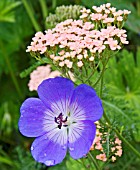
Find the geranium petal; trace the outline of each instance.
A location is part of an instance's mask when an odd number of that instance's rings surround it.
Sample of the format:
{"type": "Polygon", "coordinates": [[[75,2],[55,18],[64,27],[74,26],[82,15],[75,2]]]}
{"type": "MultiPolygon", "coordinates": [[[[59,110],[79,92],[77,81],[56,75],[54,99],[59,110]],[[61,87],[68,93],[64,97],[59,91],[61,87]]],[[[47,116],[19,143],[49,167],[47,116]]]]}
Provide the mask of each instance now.
{"type": "Polygon", "coordinates": [[[61,113],[64,115],[69,111],[67,110],[70,102],[70,99],[72,95],[74,89],[74,85],[72,81],[66,78],[58,77],[54,78],[52,78],[45,80],[39,85],[38,90],[38,94],[40,98],[44,103],[46,106],[51,108],[55,114],[53,115],[57,116],[61,113]],[[56,115],[57,113],[58,115],[56,115]]]}
{"type": "Polygon", "coordinates": [[[20,109],[21,115],[19,121],[19,129],[21,133],[25,136],[30,137],[37,137],[43,135],[45,132],[44,123],[43,125],[44,119],[44,118],[46,115],[46,113],[45,113],[47,109],[46,107],[40,99],[36,98],[27,98],[29,99],[25,100],[20,109]]]}
{"type": "Polygon", "coordinates": [[[78,159],[86,155],[88,152],[93,142],[93,140],[95,137],[96,127],[92,121],[90,121],[84,120],[86,121],[81,121],[73,124],[70,126],[68,140],[69,138],[69,151],[72,158],[77,159],[78,159]]]}
{"type": "Polygon", "coordinates": [[[70,109],[71,117],[76,120],[89,120],[96,121],[100,119],[103,113],[103,109],[102,104],[100,99],[96,94],[95,90],[91,87],[85,84],[82,84],[75,88],[75,89],[72,96],[71,100],[70,109]]]}
{"type": "MultiPolygon", "coordinates": [[[[64,145],[62,140],[59,144],[57,141],[56,142],[58,136],[57,134],[55,141],[54,139],[50,139],[49,140],[48,135],[43,135],[43,136],[36,138],[31,147],[31,151],[33,156],[36,161],[46,164],[47,166],[51,166],[59,163],[62,162],[62,161],[66,155],[67,149],[67,143],[65,144],[64,145]]],[[[63,141],[63,136],[61,137],[62,139],[63,141]]],[[[63,135],[62,133],[61,135],[63,135]]]]}

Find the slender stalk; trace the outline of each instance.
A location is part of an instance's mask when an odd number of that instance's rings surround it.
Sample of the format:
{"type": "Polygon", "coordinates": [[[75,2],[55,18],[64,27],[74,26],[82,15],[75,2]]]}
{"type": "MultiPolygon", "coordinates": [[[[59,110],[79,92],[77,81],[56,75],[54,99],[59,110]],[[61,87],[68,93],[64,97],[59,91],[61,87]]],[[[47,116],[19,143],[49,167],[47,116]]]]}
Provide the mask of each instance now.
{"type": "Polygon", "coordinates": [[[83,67],[82,72],[84,72],[86,78],[88,76],[88,72],[84,63],[84,67],[83,65],[82,69],[83,67]]]}
{"type": "Polygon", "coordinates": [[[133,151],[133,154],[134,152],[136,156],[137,155],[140,159],[140,153],[127,141],[115,128],[114,130],[117,135],[127,146],[127,147],[133,151]]]}
{"type": "Polygon", "coordinates": [[[83,83],[84,83],[83,78],[81,76],[81,72],[79,68],[79,70],[75,69],[73,71],[75,74],[75,78],[82,82],[83,83]]]}
{"type": "Polygon", "coordinates": [[[109,157],[109,140],[110,136],[109,138],[110,133],[110,129],[108,129],[107,138],[106,136],[107,146],[107,157],[109,157]]]}
{"type": "Polygon", "coordinates": [[[79,160],[74,160],[81,165],[83,165],[83,163],[79,160]]]}
{"type": "Polygon", "coordinates": [[[1,156],[0,157],[0,162],[3,163],[4,163],[13,167],[14,166],[14,162],[7,157],[1,156]]]}
{"type": "Polygon", "coordinates": [[[89,77],[85,80],[85,84],[88,80],[89,82],[89,80],[93,75],[95,71],[94,69],[90,74],[89,77]]]}
{"type": "Polygon", "coordinates": [[[12,68],[11,64],[9,60],[9,58],[4,47],[2,43],[0,41],[0,47],[1,49],[6,63],[11,76],[12,80],[14,84],[18,94],[21,99],[22,99],[22,94],[17,80],[12,68]]]}
{"type": "Polygon", "coordinates": [[[29,6],[29,2],[28,4],[27,0],[22,0],[24,6],[26,10],[33,25],[35,30],[37,31],[41,31],[41,29],[34,16],[34,13],[32,8],[30,4],[29,6]]]}
{"type": "Polygon", "coordinates": [[[48,15],[48,10],[46,2],[46,0],[41,0],[39,1],[42,9],[43,18],[45,19],[48,15]]]}
{"type": "Polygon", "coordinates": [[[93,69],[89,76],[85,81],[85,84],[88,80],[89,82],[89,80],[93,75],[95,71],[95,69],[93,69]]]}
{"type": "Polygon", "coordinates": [[[140,1],[137,1],[137,11],[139,17],[140,15],[140,1]]]}
{"type": "MultiPolygon", "coordinates": [[[[88,77],[88,71],[85,65],[84,66],[85,77],[88,77]]],[[[89,79],[85,79],[87,80],[89,85],[91,85],[90,80],[89,79]]],[[[85,84],[85,81],[84,82],[85,84]]]]}
{"type": "Polygon", "coordinates": [[[100,76],[96,82],[94,83],[93,87],[95,87],[99,82],[102,78],[106,68],[107,63],[109,62],[106,62],[106,64],[103,64],[103,68],[101,72],[100,76]]]}
{"type": "Polygon", "coordinates": [[[101,170],[98,164],[90,152],[88,154],[90,158],[94,164],[94,165],[96,169],[97,170],[101,170]]]}
{"type": "Polygon", "coordinates": [[[85,81],[85,83],[91,78],[99,66],[100,65],[100,61],[99,60],[98,64],[92,71],[88,77],[85,81]]]}
{"type": "Polygon", "coordinates": [[[82,165],[86,168],[87,168],[85,164],[83,157],[81,160],[82,161],[82,165]]]}
{"type": "Polygon", "coordinates": [[[66,69],[66,73],[68,78],[71,80],[72,80],[70,74],[69,75],[69,71],[70,70],[66,69]]]}
{"type": "Polygon", "coordinates": [[[100,94],[100,98],[102,95],[103,83],[103,75],[101,79],[101,83],[100,94]]]}
{"type": "Polygon", "coordinates": [[[52,8],[55,9],[57,4],[57,2],[56,4],[57,0],[52,0],[52,8]]]}
{"type": "Polygon", "coordinates": [[[83,79],[81,78],[76,74],[75,73],[75,78],[83,83],[84,83],[83,79]]]}
{"type": "Polygon", "coordinates": [[[48,10],[46,2],[46,0],[39,0],[42,11],[44,21],[46,29],[47,27],[46,17],[48,16],[48,10]]]}

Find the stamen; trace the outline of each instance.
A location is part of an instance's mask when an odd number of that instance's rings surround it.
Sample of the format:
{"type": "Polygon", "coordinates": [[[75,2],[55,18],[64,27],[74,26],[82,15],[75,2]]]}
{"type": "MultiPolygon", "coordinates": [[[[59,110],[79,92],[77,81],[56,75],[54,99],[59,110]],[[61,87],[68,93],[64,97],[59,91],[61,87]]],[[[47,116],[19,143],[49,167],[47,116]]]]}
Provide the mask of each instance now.
{"type": "Polygon", "coordinates": [[[62,125],[58,125],[58,128],[61,129],[62,125]]]}
{"type": "Polygon", "coordinates": [[[59,116],[54,118],[55,121],[58,125],[58,127],[60,130],[63,124],[63,127],[67,127],[69,125],[65,124],[67,121],[67,117],[68,119],[67,115],[65,119],[63,119],[63,114],[61,113],[60,112],[59,116]]]}

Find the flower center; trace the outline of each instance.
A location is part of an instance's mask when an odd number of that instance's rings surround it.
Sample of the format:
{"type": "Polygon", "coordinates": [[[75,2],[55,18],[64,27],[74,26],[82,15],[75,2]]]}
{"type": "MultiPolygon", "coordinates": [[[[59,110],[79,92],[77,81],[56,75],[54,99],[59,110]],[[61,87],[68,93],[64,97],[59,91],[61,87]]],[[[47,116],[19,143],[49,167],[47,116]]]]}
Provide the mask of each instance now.
{"type": "Polygon", "coordinates": [[[62,126],[65,127],[69,126],[68,125],[67,122],[67,118],[68,118],[66,115],[65,119],[62,113],[60,113],[58,117],[55,117],[55,121],[58,125],[58,127],[60,130],[62,126]]]}

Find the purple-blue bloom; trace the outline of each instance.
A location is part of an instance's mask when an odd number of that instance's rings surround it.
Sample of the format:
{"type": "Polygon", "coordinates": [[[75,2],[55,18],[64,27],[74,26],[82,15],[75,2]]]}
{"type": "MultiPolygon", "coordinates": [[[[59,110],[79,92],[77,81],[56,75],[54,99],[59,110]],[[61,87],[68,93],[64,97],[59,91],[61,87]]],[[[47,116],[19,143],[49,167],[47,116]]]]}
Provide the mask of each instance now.
{"type": "Polygon", "coordinates": [[[21,133],[25,136],[30,137],[36,137],[31,147],[31,152],[35,160],[42,163],[46,164],[48,166],[54,165],[60,163],[65,157],[68,149],[72,158],[77,159],[82,157],[87,154],[92,144],[95,137],[96,128],[94,122],[100,119],[103,113],[103,110],[101,101],[93,88],[85,84],[81,84],[75,88],[73,82],[66,78],[59,77],[55,78],[52,78],[45,80],[40,84],[38,88],[38,92],[39,98],[30,98],[26,99],[22,105],[20,110],[21,114],[19,121],[19,129],[21,133]]]}

